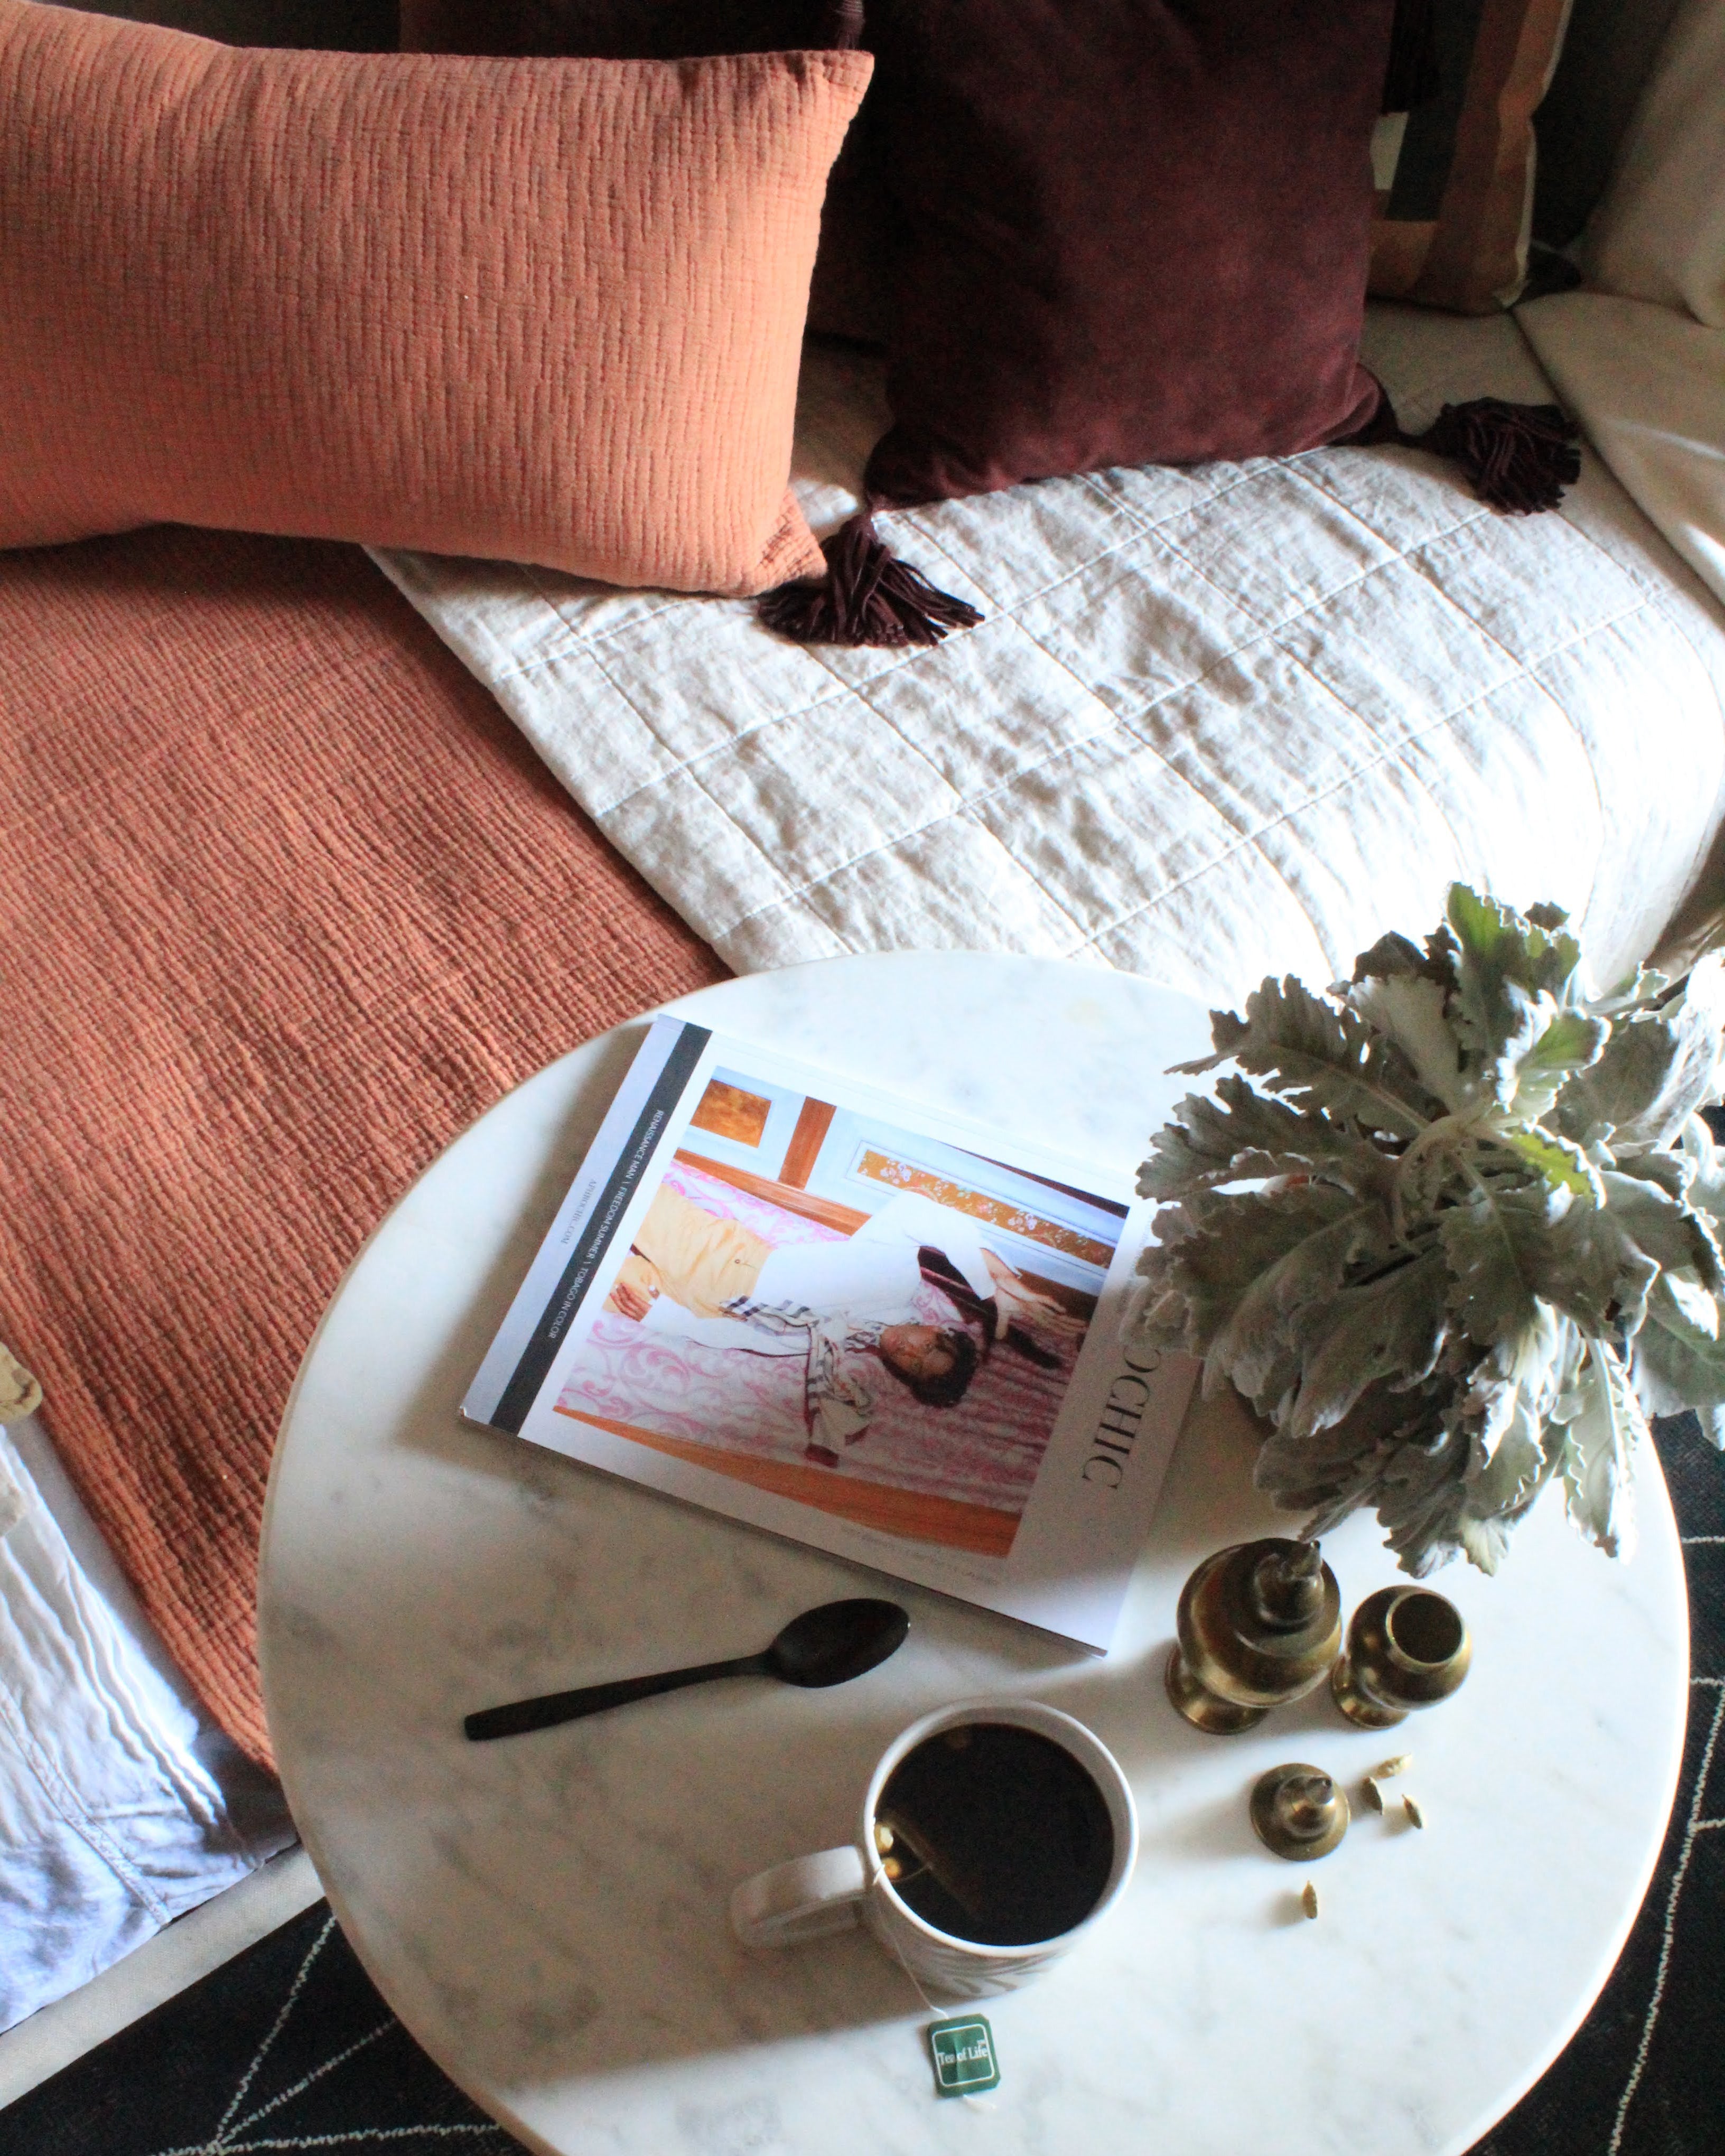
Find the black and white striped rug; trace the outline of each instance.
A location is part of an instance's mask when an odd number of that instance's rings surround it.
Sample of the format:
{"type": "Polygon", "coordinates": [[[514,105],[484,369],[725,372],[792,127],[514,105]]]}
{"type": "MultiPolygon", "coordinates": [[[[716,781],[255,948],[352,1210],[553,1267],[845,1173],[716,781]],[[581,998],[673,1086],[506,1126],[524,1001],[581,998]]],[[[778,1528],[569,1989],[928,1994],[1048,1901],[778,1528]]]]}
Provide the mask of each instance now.
{"type": "MultiPolygon", "coordinates": [[[[419,2050],[373,1989],[321,1902],[0,2113],[0,2156],[244,2156],[263,2151],[375,2151],[380,2156],[506,2156],[520,2144],[478,2112],[419,2050]]],[[[1474,2152],[1474,2156],[1721,2156],[1725,2150],[1725,1466],[1686,1416],[1662,1426],[1658,1441],[1684,1542],[1692,1607],[1692,1702],[1684,1772],[1664,1851],[1640,1917],[1611,1980],[1581,2030],[1548,2074],[1474,2152]]]]}

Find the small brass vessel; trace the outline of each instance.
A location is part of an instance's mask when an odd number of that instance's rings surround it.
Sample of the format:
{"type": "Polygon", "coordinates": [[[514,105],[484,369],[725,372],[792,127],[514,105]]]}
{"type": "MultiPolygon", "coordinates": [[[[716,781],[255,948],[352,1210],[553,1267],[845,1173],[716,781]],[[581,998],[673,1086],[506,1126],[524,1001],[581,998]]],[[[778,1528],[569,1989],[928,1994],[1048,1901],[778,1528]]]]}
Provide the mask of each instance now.
{"type": "Polygon", "coordinates": [[[1332,1690],[1337,1707],[1357,1726],[1385,1729],[1403,1721],[1409,1711],[1445,1700],[1461,1686],[1471,1666],[1471,1640],[1461,1614],[1446,1599],[1424,1587],[1392,1588],[1375,1591],[1357,1608],[1348,1629],[1347,1650],[1332,1671],[1332,1690]]]}
{"type": "Polygon", "coordinates": [[[1210,1733],[1237,1733],[1255,1727],[1271,1707],[1300,1697],[1322,1682],[1342,1644],[1338,1584],[1315,1543],[1272,1537],[1223,1548],[1199,1564],[1185,1583],[1177,1610],[1177,1639],[1164,1673],[1168,1697],[1193,1725],[1210,1733]]]}
{"type": "Polygon", "coordinates": [[[1311,1861],[1330,1853],[1343,1838],[1352,1817],[1347,1795],[1329,1774],[1313,1766],[1296,1762],[1274,1768],[1259,1778],[1249,1799],[1250,1819],[1260,1840],[1276,1856],[1292,1861],[1311,1861]]]}

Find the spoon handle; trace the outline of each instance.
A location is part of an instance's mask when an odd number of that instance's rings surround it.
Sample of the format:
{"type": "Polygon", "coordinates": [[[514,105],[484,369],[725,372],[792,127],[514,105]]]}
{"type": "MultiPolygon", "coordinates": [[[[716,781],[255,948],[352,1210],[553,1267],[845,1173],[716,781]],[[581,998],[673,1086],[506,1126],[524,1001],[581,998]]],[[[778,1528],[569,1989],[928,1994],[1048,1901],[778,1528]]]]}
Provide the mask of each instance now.
{"type": "Polygon", "coordinates": [[[481,1742],[554,1726],[640,1699],[724,1676],[767,1672],[771,1666],[767,1656],[758,1654],[706,1665],[583,1687],[525,1700],[469,1714],[463,1722],[465,1733],[470,1741],[481,1742]]]}

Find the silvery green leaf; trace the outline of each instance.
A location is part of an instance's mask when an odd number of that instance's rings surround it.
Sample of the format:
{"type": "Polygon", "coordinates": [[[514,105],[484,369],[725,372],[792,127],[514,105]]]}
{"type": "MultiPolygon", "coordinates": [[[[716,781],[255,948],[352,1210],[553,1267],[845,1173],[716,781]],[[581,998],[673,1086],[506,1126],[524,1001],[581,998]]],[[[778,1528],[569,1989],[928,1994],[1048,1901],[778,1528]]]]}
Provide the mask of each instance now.
{"type": "Polygon", "coordinates": [[[1610,1218],[1641,1252],[1663,1269],[1692,1271],[1702,1287],[1713,1293],[1725,1290],[1725,1271],[1716,1237],[1706,1218],[1665,1191],[1656,1181],[1608,1170],[1599,1178],[1610,1208],[1610,1218]]]}
{"type": "MultiPolygon", "coordinates": [[[[1719,1337],[1720,1308],[1717,1294],[1677,1270],[1662,1272],[1658,1286],[1673,1299],[1686,1323],[1712,1341],[1719,1337]]],[[[1653,1298],[1650,1292],[1650,1314],[1653,1298]]]]}
{"type": "Polygon", "coordinates": [[[1368,979],[1388,980],[1402,977],[1423,977],[1432,981],[1448,993],[1458,985],[1455,967],[1455,942],[1446,928],[1441,926],[1423,950],[1399,932],[1389,932],[1356,959],[1351,983],[1358,983],[1368,979]]]}
{"type": "Polygon", "coordinates": [[[1507,1550],[1512,1519],[1493,1516],[1476,1516],[1464,1507],[1457,1521],[1458,1537],[1463,1553],[1481,1572],[1494,1577],[1507,1550]]]}
{"type": "Polygon", "coordinates": [[[1640,1009],[1651,1008],[1666,995],[1672,984],[1672,978],[1654,968],[1642,968],[1615,984],[1604,994],[1591,1000],[1588,1008],[1600,1014],[1614,1018],[1640,1009]]]}
{"type": "Polygon", "coordinates": [[[1520,1338],[1537,1325],[1543,1240],[1564,1199],[1558,1194],[1539,1188],[1503,1193],[1481,1192],[1440,1214],[1440,1230],[1452,1278],[1449,1291],[1450,1306],[1478,1346],[1488,1348],[1520,1338]]]}
{"type": "Polygon", "coordinates": [[[1680,1296],[1675,1279],[1661,1276],[1648,1296],[1646,1319],[1632,1342],[1632,1370],[1638,1397],[1648,1414],[1673,1414],[1690,1406],[1700,1410],[1725,1406],[1725,1342],[1720,1339],[1717,1305],[1709,1312],[1695,1300],[1700,1291],[1680,1296]]]}
{"type": "Polygon", "coordinates": [[[1523,1516],[1553,1473],[1562,1442],[1554,1432],[1549,1445],[1543,1441],[1541,1421],[1523,1397],[1517,1396],[1510,1419],[1489,1461],[1466,1479],[1464,1507],[1457,1523],[1464,1552],[1480,1570],[1494,1574],[1507,1549],[1510,1527],[1523,1516]]]}
{"type": "Polygon", "coordinates": [[[1281,983],[1269,977],[1247,1000],[1245,1019],[1232,1013],[1212,1013],[1213,1055],[1174,1067],[1185,1073],[1203,1072],[1229,1058],[1304,1109],[1353,1119],[1367,1128],[1409,1138],[1425,1127],[1433,1107],[1404,1058],[1351,1011],[1338,1011],[1314,996],[1291,975],[1281,983]]]}
{"type": "Polygon", "coordinates": [[[1543,1298],[1589,1333],[1620,1327],[1630,1333],[1641,1323],[1647,1291],[1658,1270],[1607,1209],[1579,1204],[1566,1188],[1535,1188],[1481,1193],[1444,1213],[1440,1224],[1454,1279],[1450,1301],[1473,1339],[1484,1348],[1520,1335],[1534,1322],[1533,1300],[1543,1298]]]}
{"type": "Polygon", "coordinates": [[[1519,1404],[1513,1419],[1490,1461],[1468,1488],[1469,1510],[1479,1519],[1518,1514],[1532,1501],[1549,1476],[1555,1459],[1548,1460],[1541,1440],[1541,1424],[1523,1403],[1519,1404]]]}
{"type": "MultiPolygon", "coordinates": [[[[1207,1359],[1207,1378],[1224,1373],[1255,1401],[1263,1399],[1271,1374],[1300,1344],[1293,1321],[1308,1305],[1328,1303],[1338,1291],[1349,1265],[1387,1256],[1391,1240],[1381,1205],[1358,1203],[1343,1192],[1313,1184],[1297,1195],[1304,1201],[1299,1237],[1288,1241],[1270,1263],[1247,1270],[1231,1250],[1226,1257],[1226,1291],[1234,1296],[1226,1322],[1213,1333],[1207,1359]]],[[[1286,1194],[1281,1203],[1285,1209],[1294,1194],[1286,1194]]]]}
{"type": "Polygon", "coordinates": [[[1596,1337],[1590,1339],[1589,1356],[1582,1374],[1583,1407],[1564,1429],[1562,1466],[1570,1517],[1609,1556],[1628,1558],[1634,1548],[1633,1464],[1635,1450],[1647,1434],[1645,1419],[1623,1365],[1608,1343],[1596,1337]]]}
{"type": "Polygon", "coordinates": [[[1300,1383],[1281,1419],[1296,1440],[1342,1421],[1369,1385],[1380,1378],[1402,1389],[1430,1374],[1450,1329],[1445,1294],[1449,1275],[1442,1247],[1436,1248],[1365,1283],[1338,1287],[1321,1305],[1310,1301],[1291,1317],[1286,1329],[1300,1351],[1300,1383]]]}
{"type": "Polygon", "coordinates": [[[1718,1096],[1722,1029],[1725,1029],[1725,957],[1714,952],[1697,963],[1679,999],[1666,1004],[1656,1016],[1636,1017],[1618,1025],[1599,1063],[1566,1086],[1557,1103],[1556,1116],[1562,1129],[1584,1142],[1591,1129],[1609,1126],[1613,1149],[1669,1144],[1697,1109],[1718,1096]]]}
{"type": "Polygon", "coordinates": [[[1661,1150],[1646,1150],[1626,1154],[1620,1159],[1612,1154],[1608,1146],[1596,1147],[1596,1165],[1613,1169],[1620,1175],[1651,1183],[1675,1199],[1683,1199],[1696,1173],[1695,1163],[1684,1154],[1661,1150]]]}
{"type": "MultiPolygon", "coordinates": [[[[1123,1336],[1131,1342],[1168,1352],[1185,1351],[1187,1306],[1184,1297],[1157,1284],[1142,1281],[1135,1285],[1122,1322],[1123,1336]]],[[[1143,1260],[1141,1256],[1139,1271],[1143,1271],[1143,1260]]]]}
{"type": "Polygon", "coordinates": [[[1478,1090],[1461,1070],[1461,1045],[1445,1014],[1446,991],[1439,983],[1422,974],[1403,972],[1387,978],[1368,975],[1347,989],[1347,1006],[1397,1045],[1427,1093],[1451,1110],[1465,1106],[1478,1090]]]}
{"type": "Polygon", "coordinates": [[[1460,1522],[1466,1507],[1466,1476],[1472,1448],[1465,1432],[1454,1425],[1440,1428],[1429,1444],[1406,1442],[1397,1448],[1378,1476],[1373,1491],[1378,1521],[1387,1528],[1387,1545],[1399,1554],[1403,1569],[1422,1578],[1461,1550],[1460,1522]]]}
{"type": "Polygon", "coordinates": [[[1292,1174],[1320,1174],[1351,1189],[1386,1188],[1392,1168],[1390,1158],[1365,1139],[1318,1115],[1301,1114],[1280,1101],[1260,1095],[1242,1077],[1228,1075],[1217,1081],[1215,1100],[1190,1096],[1175,1110],[1175,1120],[1154,1135],[1153,1156],[1140,1168],[1137,1187],[1141,1197],[1177,1198],[1201,1187],[1292,1174]]]}
{"type": "Polygon", "coordinates": [[[1508,1065],[1513,1080],[1509,1096],[1518,1115],[1532,1120],[1545,1115],[1572,1075],[1595,1064],[1609,1041],[1612,1029],[1609,1020],[1572,1009],[1555,1008],[1543,996],[1529,1009],[1550,1016],[1542,1029],[1536,1028],[1532,1046],[1508,1065]]]}
{"type": "Polygon", "coordinates": [[[1580,954],[1577,942],[1558,925],[1563,917],[1553,909],[1539,909],[1540,921],[1518,915],[1512,908],[1459,884],[1450,886],[1446,918],[1458,945],[1456,997],[1452,1014],[1474,1068],[1482,1073],[1498,1065],[1524,1025],[1529,1004],[1573,1001],[1580,954]]]}
{"type": "MultiPolygon", "coordinates": [[[[1685,1123],[1680,1134],[1678,1158],[1686,1173],[1684,1195],[1686,1203],[1717,1222],[1725,1219],[1725,1149],[1716,1144],[1707,1122],[1698,1115],[1692,1115],[1685,1123]]],[[[1636,1157],[1640,1160],[1660,1157],[1648,1152],[1636,1157]]]]}
{"type": "MultiPolygon", "coordinates": [[[[1187,1351],[1208,1359],[1246,1299],[1270,1281],[1322,1296],[1337,1283],[1357,1240],[1373,1249],[1388,1245],[1388,1219],[1381,1206],[1368,1209],[1336,1186],[1312,1183],[1272,1192],[1253,1191],[1219,1198],[1196,1192],[1177,1211],[1182,1217],[1179,1239],[1152,1246],[1144,1252],[1140,1268],[1155,1288],[1179,1294],[1187,1306],[1187,1351]]],[[[1259,1384],[1250,1381],[1240,1389],[1255,1394],[1259,1384]]]]}
{"type": "Polygon", "coordinates": [[[1565,1188],[1584,1204],[1603,1204],[1604,1195],[1599,1176],[1578,1144],[1533,1126],[1504,1129],[1497,1140],[1528,1165],[1551,1188],[1565,1188]]]}
{"type": "Polygon", "coordinates": [[[1680,1045],[1676,1030],[1665,1018],[1637,1018],[1617,1025],[1598,1061],[1564,1085],[1554,1104],[1552,1120],[1562,1132],[1584,1144],[1597,1132],[1609,1135],[1630,1125],[1659,1099],[1678,1060],[1680,1045]]]}
{"type": "Polygon", "coordinates": [[[1503,1109],[1529,1121],[1546,1114],[1573,1075],[1597,1060],[1610,1034],[1610,1021],[1564,1006],[1546,991],[1532,991],[1511,979],[1499,984],[1497,1005],[1503,1028],[1488,1050],[1469,1045],[1469,1075],[1474,1092],[1488,1092],[1503,1109]]]}
{"type": "Polygon", "coordinates": [[[1657,1261],[1646,1255],[1625,1229],[1614,1209],[1584,1207],[1573,1203],[1553,1223],[1538,1276],[1538,1291],[1589,1334],[1616,1329],[1632,1335],[1642,1323],[1647,1294],[1658,1272],[1657,1261]]]}
{"type": "Polygon", "coordinates": [[[1569,1396],[1586,1347],[1584,1337],[1570,1321],[1542,1301],[1535,1303],[1533,1320],[1522,1332],[1500,1342],[1472,1372],[1462,1402],[1462,1416],[1478,1447],[1478,1466],[1488,1464],[1517,1416],[1526,1413],[1538,1424],[1569,1419],[1580,1404],[1569,1396]]]}
{"type": "Polygon", "coordinates": [[[1398,1392],[1380,1383],[1369,1386],[1349,1414],[1337,1424],[1297,1440],[1284,1424],[1276,1428],[1260,1451],[1254,1481],[1283,1507],[1315,1512],[1312,1533],[1326,1532],[1363,1502],[1370,1502],[1378,1481],[1404,1444],[1423,1446],[1442,1440],[1442,1383],[1434,1380],[1398,1392]]]}

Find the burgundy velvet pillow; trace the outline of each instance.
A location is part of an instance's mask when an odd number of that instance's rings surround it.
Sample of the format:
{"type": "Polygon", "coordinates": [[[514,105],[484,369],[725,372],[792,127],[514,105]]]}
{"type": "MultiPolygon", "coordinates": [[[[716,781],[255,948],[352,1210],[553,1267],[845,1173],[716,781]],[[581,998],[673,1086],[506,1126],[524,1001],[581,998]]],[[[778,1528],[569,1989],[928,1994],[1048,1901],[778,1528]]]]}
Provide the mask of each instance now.
{"type": "Polygon", "coordinates": [[[1022,480],[1119,465],[1190,462],[1293,452],[1349,436],[1373,420],[1380,391],[1358,360],[1374,199],[1368,147],[1385,80],[1393,0],[900,0],[870,10],[876,121],[885,134],[886,176],[907,228],[890,346],[889,398],[896,424],[874,451],[866,482],[877,501],[906,504],[1002,488],[1022,480]]]}

